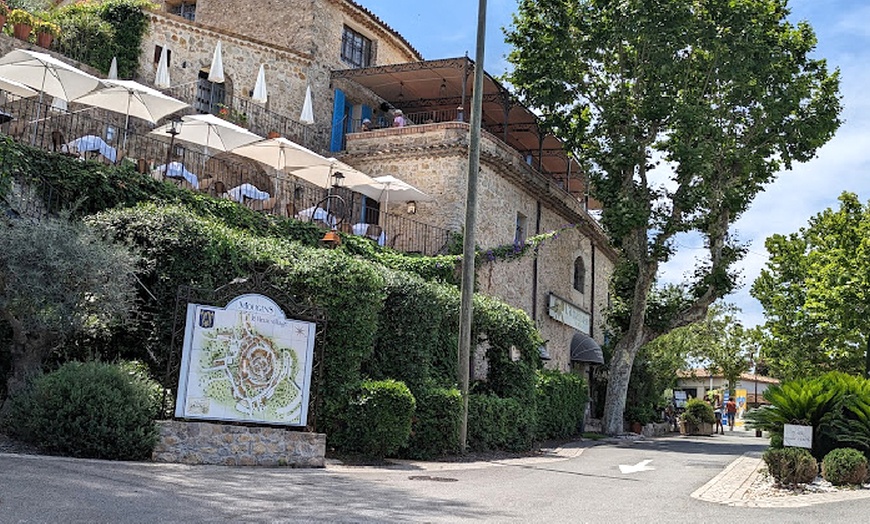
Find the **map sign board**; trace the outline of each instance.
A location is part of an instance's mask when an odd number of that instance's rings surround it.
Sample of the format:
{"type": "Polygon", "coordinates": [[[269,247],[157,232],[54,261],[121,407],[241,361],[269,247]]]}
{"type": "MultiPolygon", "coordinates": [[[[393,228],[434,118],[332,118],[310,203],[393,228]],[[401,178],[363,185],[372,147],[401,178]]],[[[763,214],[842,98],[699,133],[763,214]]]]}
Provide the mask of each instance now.
{"type": "Polygon", "coordinates": [[[784,424],[783,445],[787,447],[800,447],[810,449],[812,449],[812,445],[813,427],[811,426],[788,424],[784,424]]]}
{"type": "Polygon", "coordinates": [[[288,319],[278,304],[263,295],[247,294],[236,297],[223,308],[206,305],[188,304],[180,375],[175,415],[180,418],[250,422],[294,426],[306,426],[316,324],[312,322],[288,319]]]}

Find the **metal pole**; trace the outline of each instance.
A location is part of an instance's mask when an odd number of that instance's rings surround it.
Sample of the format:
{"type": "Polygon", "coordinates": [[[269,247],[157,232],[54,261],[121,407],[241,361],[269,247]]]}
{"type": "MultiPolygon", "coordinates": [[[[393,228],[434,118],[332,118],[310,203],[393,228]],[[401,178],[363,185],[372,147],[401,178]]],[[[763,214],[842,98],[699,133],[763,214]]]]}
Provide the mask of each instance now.
{"type": "Polygon", "coordinates": [[[486,18],[486,0],[479,0],[479,7],[474,81],[469,138],[469,155],[466,206],[465,231],[463,249],[460,316],[460,325],[458,371],[463,403],[463,412],[460,430],[460,443],[462,452],[467,451],[468,400],[470,365],[471,331],[473,316],[473,296],[475,276],[475,228],[477,205],[477,189],[480,160],[480,141],[482,114],[482,103],[484,72],[484,61],[486,18]]]}

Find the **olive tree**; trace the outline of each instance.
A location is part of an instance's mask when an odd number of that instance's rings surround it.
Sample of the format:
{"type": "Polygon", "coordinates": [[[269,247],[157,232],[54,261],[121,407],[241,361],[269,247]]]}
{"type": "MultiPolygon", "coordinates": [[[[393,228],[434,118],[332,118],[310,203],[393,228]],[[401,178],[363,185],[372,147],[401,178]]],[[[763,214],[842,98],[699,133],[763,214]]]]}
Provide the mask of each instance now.
{"type": "Polygon", "coordinates": [[[12,335],[9,347],[11,368],[6,381],[8,395],[12,396],[24,387],[29,377],[39,373],[45,358],[71,335],[87,331],[99,333],[131,313],[135,299],[134,272],[136,257],[127,248],[104,240],[86,224],[62,218],[48,218],[38,221],[18,219],[0,221],[0,317],[10,326],[12,335]]]}
{"type": "Polygon", "coordinates": [[[602,224],[621,255],[614,288],[616,306],[610,325],[618,338],[610,365],[604,422],[607,434],[622,432],[626,392],[634,359],[641,346],[668,331],[704,318],[708,306],[736,287],[735,265],[744,251],[731,234],[730,227],[778,172],[810,159],[832,137],[840,123],[839,72],[829,72],[824,60],[811,57],[817,39],[808,23],[789,23],[787,0],[522,0],[506,37],[515,48],[508,57],[515,68],[508,78],[522,98],[541,112],[544,125],[563,139],[585,161],[594,196],[603,204],[602,224]],[[706,243],[706,256],[697,263],[693,279],[662,305],[651,301],[659,268],[676,253],[675,236],[686,233],[700,235],[706,243]]]}

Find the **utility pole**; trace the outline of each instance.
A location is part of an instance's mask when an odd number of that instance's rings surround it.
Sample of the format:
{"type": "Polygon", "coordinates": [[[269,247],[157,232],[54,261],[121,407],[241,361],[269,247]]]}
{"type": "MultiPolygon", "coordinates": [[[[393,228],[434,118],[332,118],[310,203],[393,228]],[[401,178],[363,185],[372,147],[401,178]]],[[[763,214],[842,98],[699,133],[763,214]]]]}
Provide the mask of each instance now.
{"type": "Polygon", "coordinates": [[[460,439],[461,451],[465,454],[467,443],[468,405],[470,365],[471,331],[473,316],[473,299],[475,276],[475,235],[477,204],[477,190],[480,159],[480,138],[481,132],[486,22],[486,0],[479,0],[479,6],[474,79],[469,137],[469,154],[464,242],[463,246],[458,361],[458,374],[462,396],[463,408],[460,430],[460,439]]]}

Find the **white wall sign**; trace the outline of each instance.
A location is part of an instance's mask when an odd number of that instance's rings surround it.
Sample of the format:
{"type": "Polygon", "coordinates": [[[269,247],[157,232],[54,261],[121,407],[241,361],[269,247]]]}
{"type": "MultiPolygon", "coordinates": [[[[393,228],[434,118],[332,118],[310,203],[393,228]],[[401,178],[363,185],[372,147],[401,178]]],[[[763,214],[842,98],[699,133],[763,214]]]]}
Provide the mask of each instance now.
{"type": "Polygon", "coordinates": [[[562,323],[574,328],[583,333],[591,336],[591,318],[590,314],[571,303],[559,297],[552,293],[549,293],[549,304],[548,313],[554,319],[562,323]]]}
{"type": "Polygon", "coordinates": [[[180,418],[253,422],[294,426],[306,426],[316,324],[287,318],[277,303],[262,295],[248,294],[234,298],[223,308],[188,303],[184,342],[175,415],[180,418]]]}
{"type": "Polygon", "coordinates": [[[812,449],[812,445],[813,427],[801,425],[784,424],[783,445],[787,447],[799,447],[812,449]]]}

